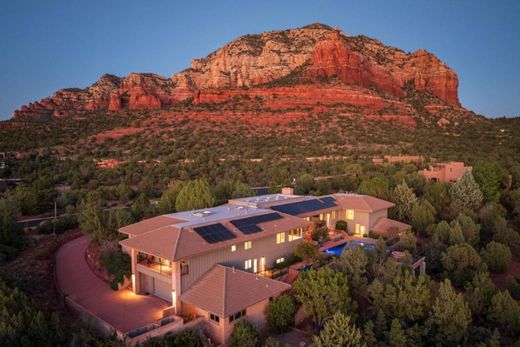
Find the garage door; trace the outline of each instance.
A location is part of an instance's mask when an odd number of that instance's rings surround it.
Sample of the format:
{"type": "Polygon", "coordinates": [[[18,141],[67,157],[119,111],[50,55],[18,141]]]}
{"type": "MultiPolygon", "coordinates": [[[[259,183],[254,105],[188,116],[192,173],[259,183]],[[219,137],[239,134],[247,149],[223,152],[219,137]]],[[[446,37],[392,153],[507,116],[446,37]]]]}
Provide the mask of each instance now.
{"type": "Polygon", "coordinates": [[[161,281],[157,279],[154,279],[154,295],[155,295],[169,302],[173,301],[172,300],[171,288],[171,284],[161,281]]]}

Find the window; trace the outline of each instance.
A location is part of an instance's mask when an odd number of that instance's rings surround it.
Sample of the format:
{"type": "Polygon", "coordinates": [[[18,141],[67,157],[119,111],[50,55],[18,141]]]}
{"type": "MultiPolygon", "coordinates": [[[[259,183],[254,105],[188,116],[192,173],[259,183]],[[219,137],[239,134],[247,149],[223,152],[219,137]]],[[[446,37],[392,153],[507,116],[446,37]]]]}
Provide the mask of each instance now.
{"type": "Polygon", "coordinates": [[[220,317],[211,313],[210,314],[210,319],[214,321],[215,322],[219,323],[220,319],[220,317]]]}
{"type": "Polygon", "coordinates": [[[289,241],[293,241],[302,238],[303,230],[302,228],[297,228],[299,229],[294,229],[290,231],[289,236],[289,241]]]}
{"type": "Polygon", "coordinates": [[[248,241],[244,243],[244,249],[247,250],[252,248],[252,242],[250,241],[248,241]]]}
{"type": "Polygon", "coordinates": [[[236,250],[236,245],[232,245],[231,248],[231,252],[235,252],[236,250]]]}
{"type": "Polygon", "coordinates": [[[283,257],[281,258],[276,259],[276,264],[279,264],[284,262],[285,260],[285,258],[283,257]]]}
{"type": "Polygon", "coordinates": [[[336,219],[336,211],[332,211],[331,213],[331,217],[332,219],[336,219]]]}
{"type": "Polygon", "coordinates": [[[320,214],[319,216],[319,220],[322,221],[324,220],[324,214],[320,214]]]}
{"type": "Polygon", "coordinates": [[[276,238],[276,242],[277,244],[284,243],[285,241],[285,232],[280,232],[282,233],[277,233],[276,238]]]}
{"type": "Polygon", "coordinates": [[[181,275],[185,275],[189,274],[189,265],[187,261],[181,261],[180,263],[181,275]]]}
{"type": "Polygon", "coordinates": [[[354,210],[346,210],[346,219],[349,220],[353,220],[354,218],[354,210]]]}
{"type": "Polygon", "coordinates": [[[250,259],[246,260],[245,260],[244,264],[244,268],[246,269],[250,269],[252,266],[252,260],[250,259]]]}
{"type": "Polygon", "coordinates": [[[246,310],[243,310],[241,311],[229,316],[229,322],[231,322],[238,319],[243,317],[246,316],[246,310]]]}

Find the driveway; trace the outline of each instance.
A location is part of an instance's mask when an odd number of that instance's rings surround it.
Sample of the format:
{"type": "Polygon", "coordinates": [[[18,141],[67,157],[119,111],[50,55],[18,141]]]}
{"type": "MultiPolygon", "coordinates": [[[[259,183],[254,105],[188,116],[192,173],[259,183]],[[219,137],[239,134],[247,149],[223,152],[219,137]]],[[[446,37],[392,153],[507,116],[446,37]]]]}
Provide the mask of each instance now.
{"type": "Polygon", "coordinates": [[[87,237],[83,236],[63,245],[58,251],[56,258],[56,269],[58,282],[64,294],[68,296],[84,308],[105,321],[121,332],[125,333],[137,328],[145,326],[162,318],[162,312],[170,305],[165,301],[153,296],[135,295],[129,290],[114,291],[91,271],[85,260],[85,252],[89,242],[87,237]]]}

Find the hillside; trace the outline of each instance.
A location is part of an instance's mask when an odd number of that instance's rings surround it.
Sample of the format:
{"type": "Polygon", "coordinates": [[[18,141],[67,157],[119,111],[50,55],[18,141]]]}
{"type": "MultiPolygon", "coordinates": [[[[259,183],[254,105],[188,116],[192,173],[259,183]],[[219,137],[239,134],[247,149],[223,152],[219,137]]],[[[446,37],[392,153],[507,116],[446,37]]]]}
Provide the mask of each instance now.
{"type": "MultiPolygon", "coordinates": [[[[363,36],[350,36],[323,24],[314,24],[301,28],[242,36],[203,58],[194,60],[189,68],[168,78],[148,73],[133,73],[124,78],[106,74],[87,89],[72,88],[59,90],[51,96],[24,106],[14,112],[13,119],[20,124],[33,120],[47,121],[94,111],[120,112],[126,110],[168,110],[189,105],[221,105],[240,99],[246,112],[254,112],[259,122],[276,116],[282,122],[317,113],[330,111],[345,116],[361,116],[368,119],[395,120],[399,124],[413,126],[418,122],[436,123],[442,126],[462,120],[476,120],[473,114],[462,107],[458,99],[458,79],[456,73],[436,57],[424,50],[407,53],[399,49],[384,45],[380,41],[363,36]]],[[[212,114],[193,114],[195,120],[212,114]]],[[[224,111],[226,116],[234,116],[224,111]]]]}

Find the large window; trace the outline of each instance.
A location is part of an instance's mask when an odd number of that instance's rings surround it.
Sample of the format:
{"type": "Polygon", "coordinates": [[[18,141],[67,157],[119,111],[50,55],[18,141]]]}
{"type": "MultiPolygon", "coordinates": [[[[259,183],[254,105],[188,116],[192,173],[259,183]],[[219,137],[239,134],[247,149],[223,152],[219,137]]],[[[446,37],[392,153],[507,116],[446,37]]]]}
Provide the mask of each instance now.
{"type": "Polygon", "coordinates": [[[218,323],[219,323],[220,319],[220,317],[211,313],[210,314],[210,319],[215,322],[218,323]]]}
{"type": "Polygon", "coordinates": [[[244,264],[244,268],[246,269],[250,269],[252,266],[252,260],[250,259],[246,260],[245,260],[244,264]]]}
{"type": "Polygon", "coordinates": [[[236,250],[236,245],[232,245],[231,248],[231,252],[235,252],[236,250]]]}
{"type": "Polygon", "coordinates": [[[229,322],[231,322],[238,319],[243,317],[246,316],[246,310],[243,310],[241,311],[229,316],[229,322]]]}
{"type": "Polygon", "coordinates": [[[252,248],[252,242],[250,241],[248,241],[244,243],[244,249],[247,250],[252,248]]]}
{"type": "Polygon", "coordinates": [[[346,219],[349,220],[353,220],[354,218],[354,210],[348,210],[347,208],[346,213],[346,219]]]}
{"type": "Polygon", "coordinates": [[[181,261],[180,263],[181,275],[185,275],[189,274],[189,265],[187,261],[181,261]]]}
{"type": "Polygon", "coordinates": [[[276,243],[279,244],[284,243],[285,241],[285,232],[280,232],[282,233],[277,233],[276,238],[277,236],[276,240],[276,243]]]}
{"type": "Polygon", "coordinates": [[[303,229],[301,228],[297,228],[299,229],[294,229],[289,232],[289,241],[293,241],[299,239],[301,239],[303,234],[303,229]]]}

